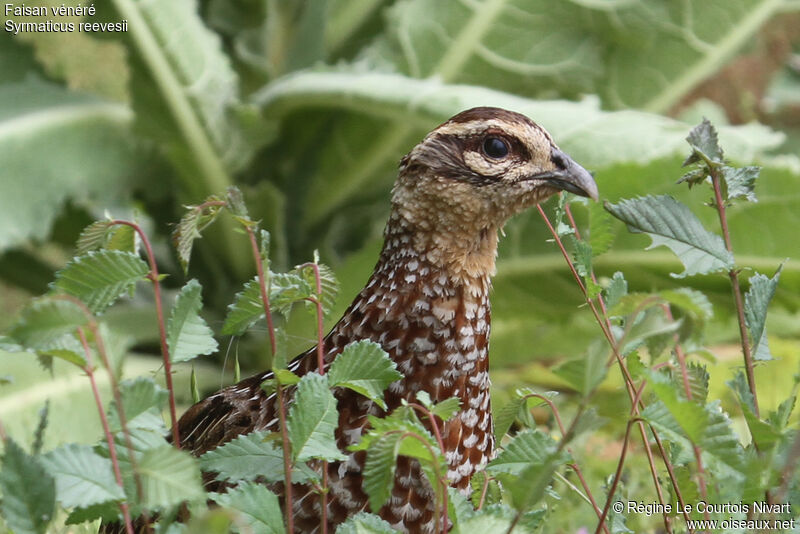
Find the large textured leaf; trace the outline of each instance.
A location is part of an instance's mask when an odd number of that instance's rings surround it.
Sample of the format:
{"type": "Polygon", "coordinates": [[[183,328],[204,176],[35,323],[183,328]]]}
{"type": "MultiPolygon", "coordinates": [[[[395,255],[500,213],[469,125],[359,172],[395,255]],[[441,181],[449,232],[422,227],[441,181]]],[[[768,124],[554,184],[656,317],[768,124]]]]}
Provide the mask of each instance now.
{"type": "Polygon", "coordinates": [[[135,145],[129,131],[132,114],[124,105],[106,102],[33,79],[0,85],[0,159],[3,163],[0,173],[0,251],[23,243],[29,239],[42,239],[46,237],[64,202],[68,200],[119,200],[129,179],[148,161],[135,145]]]}
{"type": "Polygon", "coordinates": [[[364,480],[364,489],[369,498],[370,506],[373,510],[380,510],[390,497],[394,482],[394,478],[400,446],[405,436],[402,431],[396,431],[392,433],[387,433],[372,441],[367,450],[367,456],[364,466],[363,474],[364,480]]]}
{"type": "Polygon", "coordinates": [[[110,460],[95,453],[91,446],[71,443],[60,447],[41,458],[42,463],[49,473],[55,478],[56,484],[57,499],[65,508],[84,507],[124,499],[124,494],[122,488],[115,481],[110,460]]]}
{"type": "Polygon", "coordinates": [[[359,341],[348,345],[336,358],[330,368],[328,378],[331,386],[347,387],[367,397],[385,409],[386,405],[383,396],[383,391],[393,382],[403,377],[396,369],[396,365],[388,356],[381,346],[371,341],[359,341]]]}
{"type": "Polygon", "coordinates": [[[662,245],[669,247],[685,265],[685,272],[675,276],[682,277],[697,274],[705,274],[733,268],[734,262],[732,254],[727,251],[721,237],[706,230],[688,207],[669,196],[656,197],[648,196],[634,199],[623,200],[617,204],[606,204],[606,209],[619,219],[626,223],[631,232],[646,233],[652,238],[652,248],[662,245]]]}
{"type": "Polygon", "coordinates": [[[10,333],[13,339],[25,347],[35,350],[70,349],[81,351],[80,346],[75,336],[77,328],[86,324],[88,319],[81,309],[75,303],[59,299],[41,298],[33,301],[24,309],[19,321],[15,324],[10,333]]]}
{"type": "Polygon", "coordinates": [[[334,460],[342,460],[346,458],[337,448],[334,434],[338,421],[338,413],[335,400],[329,388],[327,378],[317,373],[308,373],[298,383],[294,401],[290,409],[287,424],[293,448],[292,453],[295,460],[300,462],[315,458],[334,460]]]}
{"type": "Polygon", "coordinates": [[[239,335],[243,333],[251,326],[260,319],[264,317],[264,309],[260,291],[259,283],[257,277],[247,282],[242,291],[236,294],[234,302],[228,306],[228,312],[221,331],[222,335],[239,335]]]}
{"type": "Polygon", "coordinates": [[[192,279],[181,290],[171,311],[167,329],[170,357],[173,362],[182,362],[191,360],[200,355],[212,354],[218,346],[211,330],[199,314],[202,307],[202,288],[197,280],[192,279]]]}
{"type": "Polygon", "coordinates": [[[142,280],[149,271],[148,265],[138,256],[133,253],[113,250],[99,250],[90,252],[73,260],[57,273],[52,286],[55,290],[69,294],[83,301],[92,312],[101,313],[119,297],[132,289],[138,281],[142,280]]]}
{"type": "Polygon", "coordinates": [[[4,451],[0,473],[0,488],[3,494],[3,499],[0,503],[0,509],[7,524],[13,531],[23,534],[39,534],[44,533],[55,512],[55,499],[56,489],[54,480],[45,470],[36,458],[29,455],[12,439],[5,439],[4,444],[4,451]]]}
{"type": "Polygon", "coordinates": [[[222,506],[239,512],[243,517],[245,523],[249,525],[253,534],[282,534],[286,531],[283,522],[283,517],[277,496],[262,484],[248,482],[240,484],[224,493],[210,495],[213,501],[222,506]]]}
{"type": "Polygon", "coordinates": [[[737,50],[746,44],[768,18],[780,10],[784,2],[764,0],[714,0],[697,4],[665,4],[656,0],[606,3],[586,2],[548,2],[544,0],[492,0],[484,2],[432,3],[422,0],[406,0],[395,4],[387,16],[388,33],[367,54],[376,64],[390,62],[396,69],[416,77],[439,75],[448,80],[500,87],[524,94],[541,95],[553,90],[603,94],[607,106],[643,108],[664,112],[699,83],[716,72],[737,50]]]}

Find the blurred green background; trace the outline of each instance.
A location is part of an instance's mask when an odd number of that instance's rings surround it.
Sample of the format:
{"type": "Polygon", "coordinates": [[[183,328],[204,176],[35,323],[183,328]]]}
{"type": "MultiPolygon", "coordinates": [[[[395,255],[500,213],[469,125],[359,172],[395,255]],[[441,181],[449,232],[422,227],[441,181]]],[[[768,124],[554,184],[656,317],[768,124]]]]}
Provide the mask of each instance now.
{"type": "MultiPolygon", "coordinates": [[[[184,208],[234,184],[242,189],[252,214],[272,233],[272,268],[279,271],[310,259],[315,248],[339,276],[343,290],[329,327],[368,277],[376,260],[398,160],[430,129],[462,109],[478,105],[502,106],[525,113],[548,129],[564,151],[595,173],[603,200],[666,192],[690,204],[710,229],[719,230],[715,211],[702,206],[709,193],[678,186],[688,130],[705,115],[719,127],[721,143],[732,162],[765,166],[756,188],[759,203],[736,205],[728,212],[738,265],[770,274],[787,258],[768,324],[773,353],[780,361],[758,369],[759,379],[785,393],[800,359],[800,158],[800,4],[795,0],[613,1],[479,0],[174,0],[167,2],[112,0],[97,5],[93,22],[128,20],[128,33],[0,33],[0,332],[12,323],[18,310],[32,297],[46,291],[54,273],[73,255],[75,239],[86,224],[107,214],[140,220],[155,242],[159,265],[172,292],[192,276],[204,284],[205,317],[216,331],[241,284],[253,276],[246,240],[224,219],[199,242],[187,277],[181,272],[169,236],[184,208]]],[[[493,295],[492,365],[498,390],[528,382],[547,388],[560,387],[549,366],[582,353],[599,334],[560,255],[535,211],[510,221],[502,240],[493,295]]],[[[615,244],[594,263],[601,278],[623,270],[633,290],[645,291],[680,285],[699,288],[711,297],[716,314],[705,339],[722,366],[740,365],[728,278],[722,275],[675,280],[668,273],[681,271],[677,260],[667,249],[643,250],[649,241],[614,224],[615,244]]],[[[0,387],[0,413],[12,432],[28,432],[43,401],[50,397],[63,409],[48,434],[51,440],[93,440],[70,422],[87,417],[74,396],[85,394],[66,367],[58,366],[53,381],[37,370],[34,358],[0,352],[0,374],[13,382],[0,387]]],[[[157,334],[146,286],[135,297],[115,306],[106,316],[130,375],[159,369],[157,334]]],[[[205,392],[231,381],[230,363],[236,354],[245,371],[262,368],[267,358],[264,331],[221,342],[221,353],[198,366],[205,392]]],[[[295,353],[313,344],[312,320],[299,310],[288,327],[295,353]]],[[[612,376],[604,411],[613,414],[621,407],[612,376]]],[[[729,398],[722,385],[731,373],[721,371],[711,397],[729,398]]],[[[578,205],[576,215],[585,223],[585,210],[578,205]]],[[[16,23],[39,19],[11,17],[16,23]]]]}

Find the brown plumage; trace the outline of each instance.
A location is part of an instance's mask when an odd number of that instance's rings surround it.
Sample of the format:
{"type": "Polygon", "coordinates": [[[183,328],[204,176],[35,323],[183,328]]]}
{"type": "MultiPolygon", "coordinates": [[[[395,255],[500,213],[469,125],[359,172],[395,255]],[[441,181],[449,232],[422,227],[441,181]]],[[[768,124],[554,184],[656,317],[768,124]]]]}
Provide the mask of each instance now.
{"type": "MultiPolygon", "coordinates": [[[[483,107],[462,112],[435,129],[401,161],[381,255],[370,280],[324,340],[326,367],[349,342],[367,338],[380,344],[394,360],[404,377],[390,386],[386,394],[388,412],[425,390],[435,402],[455,396],[461,400],[461,411],[444,426],[443,435],[451,485],[467,492],[471,475],[492,457],[494,449],[488,378],[489,302],[490,277],[494,274],[498,232],[508,218],[563,189],[597,199],[597,188],[590,174],[559,150],[548,133],[523,115],[500,109],[483,107]]],[[[278,431],[275,396],[266,394],[259,385],[272,374],[267,371],[226,388],[191,407],[178,422],[183,447],[199,455],[247,432],[264,429],[278,431]]],[[[414,461],[400,457],[390,503],[377,512],[400,531],[426,533],[433,532],[433,494],[414,461]]],[[[363,451],[329,465],[329,533],[349,515],[369,508],[361,477],[364,455],[363,451]]],[[[346,388],[336,391],[339,412],[338,443],[342,451],[359,440],[367,425],[367,415],[384,413],[368,399],[346,388]]],[[[320,524],[320,498],[306,486],[294,485],[296,532],[318,532],[320,524]]],[[[318,369],[314,347],[294,360],[289,368],[301,375],[318,369]]]]}

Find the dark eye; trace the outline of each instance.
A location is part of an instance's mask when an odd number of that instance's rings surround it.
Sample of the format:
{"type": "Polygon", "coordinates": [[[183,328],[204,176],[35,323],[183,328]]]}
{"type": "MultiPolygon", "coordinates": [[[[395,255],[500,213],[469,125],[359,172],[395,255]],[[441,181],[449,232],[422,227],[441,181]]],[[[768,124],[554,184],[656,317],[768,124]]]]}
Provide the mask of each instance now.
{"type": "Polygon", "coordinates": [[[506,142],[501,138],[489,136],[485,139],[483,145],[483,149],[486,155],[494,159],[501,159],[508,155],[509,148],[506,142]]]}

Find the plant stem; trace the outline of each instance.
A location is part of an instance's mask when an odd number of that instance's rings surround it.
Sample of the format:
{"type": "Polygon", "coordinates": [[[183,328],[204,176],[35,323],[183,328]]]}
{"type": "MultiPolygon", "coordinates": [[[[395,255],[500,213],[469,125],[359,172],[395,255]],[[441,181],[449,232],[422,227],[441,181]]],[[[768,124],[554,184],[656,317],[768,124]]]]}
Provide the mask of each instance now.
{"type": "Polygon", "coordinates": [[[158,268],[149,238],[138,224],[123,220],[112,220],[111,224],[130,226],[137,232],[145,248],[150,268],[147,278],[153,283],[154,295],[159,331],[161,351],[164,365],[165,379],[168,395],[173,444],[175,448],[180,449],[180,436],[178,426],[176,405],[172,378],[171,359],[167,339],[158,268]]]}
{"type": "MultiPolygon", "coordinates": [[[[427,417],[430,423],[441,452],[444,453],[444,444],[441,432],[435,416],[428,408],[418,403],[408,403],[408,406],[420,411],[427,417]]],[[[448,514],[448,497],[447,488],[449,485],[445,479],[442,502],[442,506],[445,511],[446,518],[448,514]]],[[[444,521],[442,533],[446,534],[448,528],[447,519],[444,521]]]]}
{"type": "MultiPolygon", "coordinates": [[[[82,344],[87,362],[83,369],[88,376],[96,405],[98,409],[101,422],[109,448],[109,453],[116,481],[119,487],[124,491],[124,487],[118,458],[114,441],[104,409],[94,375],[91,353],[83,328],[78,326],[77,331],[82,344]]],[[[134,534],[133,526],[127,501],[124,499],[118,504],[122,512],[127,534],[134,534]]]]}
{"type": "MultiPolygon", "coordinates": [[[[315,286],[316,298],[311,299],[316,308],[317,330],[317,345],[316,350],[317,356],[318,372],[321,376],[325,374],[324,361],[324,332],[323,317],[321,280],[320,275],[319,266],[315,261],[304,265],[302,268],[308,267],[312,268],[315,279],[315,286]]],[[[328,462],[323,459],[322,466],[322,487],[320,495],[321,501],[321,511],[322,515],[321,520],[322,534],[327,534],[328,530],[327,511],[328,471],[328,462]]]]}
{"type": "MultiPolygon", "coordinates": [[[[734,266],[728,273],[730,279],[737,312],[741,344],[744,358],[746,374],[749,388],[753,398],[755,416],[760,419],[760,414],[754,372],[754,365],[751,352],[744,313],[744,305],[738,277],[738,271],[734,266]]],[[[722,197],[719,172],[717,168],[710,166],[710,172],[716,205],[726,249],[733,255],[733,252],[727,220],[725,203],[722,197]]]]}
{"type": "Polygon", "coordinates": [[[253,230],[249,225],[244,225],[249,238],[259,280],[259,286],[267,324],[271,350],[274,358],[277,348],[275,330],[271,313],[269,298],[264,273],[263,265],[261,261],[261,257],[253,230]]]}

